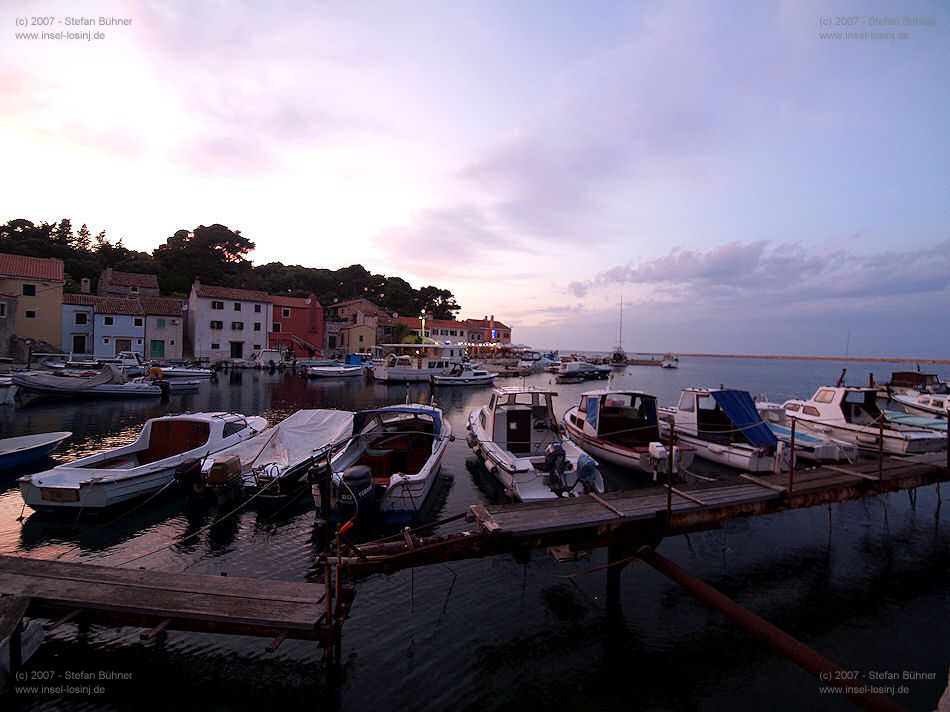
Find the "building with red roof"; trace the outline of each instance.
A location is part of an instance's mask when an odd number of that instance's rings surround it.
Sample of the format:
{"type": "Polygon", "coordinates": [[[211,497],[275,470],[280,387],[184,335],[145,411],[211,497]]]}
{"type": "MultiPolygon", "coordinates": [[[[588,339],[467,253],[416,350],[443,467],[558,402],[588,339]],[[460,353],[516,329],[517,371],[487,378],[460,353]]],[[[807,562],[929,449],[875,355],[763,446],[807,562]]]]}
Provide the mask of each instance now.
{"type": "Polygon", "coordinates": [[[108,266],[100,275],[96,292],[100,296],[112,296],[132,298],[139,297],[158,297],[160,293],[157,276],[153,274],[125,272],[115,270],[108,266]]]}
{"type": "Polygon", "coordinates": [[[122,351],[132,351],[144,357],[145,314],[139,300],[116,297],[105,297],[87,294],[64,294],[62,300],[62,328],[60,342],[61,348],[76,357],[91,356],[98,358],[113,357],[122,351]]]}
{"type": "Polygon", "coordinates": [[[0,253],[0,292],[16,296],[16,336],[44,341],[53,345],[60,343],[61,323],[61,307],[63,294],[64,272],[62,260],[33,257],[0,253]]]}
{"type": "Polygon", "coordinates": [[[190,338],[193,355],[198,358],[207,358],[215,362],[230,358],[247,358],[267,347],[268,335],[272,330],[273,314],[271,297],[262,291],[241,289],[221,286],[203,285],[196,278],[189,296],[187,314],[187,332],[190,338]]]}

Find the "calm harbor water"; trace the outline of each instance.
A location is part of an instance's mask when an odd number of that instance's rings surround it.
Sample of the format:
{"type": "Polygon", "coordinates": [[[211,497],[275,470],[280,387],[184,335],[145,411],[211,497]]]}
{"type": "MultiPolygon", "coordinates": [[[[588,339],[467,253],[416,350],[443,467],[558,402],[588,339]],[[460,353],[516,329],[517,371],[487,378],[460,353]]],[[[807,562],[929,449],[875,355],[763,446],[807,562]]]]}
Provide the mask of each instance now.
{"type": "MultiPolygon", "coordinates": [[[[652,569],[637,563],[623,572],[621,619],[606,614],[604,572],[568,579],[567,575],[606,563],[604,551],[576,564],[556,564],[546,552],[536,552],[526,566],[503,556],[359,579],[352,616],[343,629],[343,669],[335,685],[328,679],[316,644],[289,641],[268,655],[261,639],[171,632],[162,640],[142,644],[138,630],[64,626],[51,633],[28,669],[119,673],[131,679],[104,681],[105,695],[14,695],[5,700],[22,709],[313,709],[374,710],[510,709],[609,710],[854,709],[845,699],[821,692],[818,681],[737,629],[652,569]]],[[[731,522],[722,530],[666,540],[659,551],[843,666],[864,675],[913,676],[897,699],[912,710],[933,710],[947,682],[950,641],[950,506],[939,507],[936,487],[920,489],[914,507],[905,492],[831,507],[819,508],[731,522]]],[[[116,519],[111,515],[77,525],[31,515],[17,522],[23,504],[13,476],[0,476],[0,552],[112,565],[169,545],[137,563],[144,568],[290,580],[320,580],[314,560],[321,543],[311,503],[305,499],[281,510],[250,507],[182,544],[175,541],[208,525],[221,512],[172,493],[116,519]]],[[[359,381],[308,381],[288,374],[249,372],[226,374],[194,395],[175,396],[167,403],[93,403],[0,408],[1,437],[56,430],[73,430],[57,462],[133,440],[145,418],[186,410],[233,410],[278,420],[301,408],[357,408],[431,398],[428,385],[390,386],[359,381]]],[[[674,404],[682,386],[732,386],[776,400],[811,394],[816,386],[834,382],[841,366],[829,362],[683,358],[678,370],[629,366],[613,383],[657,394],[661,404],[674,404]]],[[[467,412],[487,401],[490,388],[438,389],[435,396],[459,438],[449,445],[431,506],[433,518],[452,516],[476,502],[500,501],[501,493],[463,442],[467,412]]],[[[865,383],[869,370],[883,380],[892,365],[850,363],[849,383],[865,383]]],[[[558,385],[560,414],[584,391],[603,385],[558,385]]],[[[610,487],[647,485],[642,478],[604,468],[610,487]]],[[[527,377],[528,384],[549,384],[550,375],[527,377]]],[[[465,526],[456,522],[441,533],[465,526]]]]}

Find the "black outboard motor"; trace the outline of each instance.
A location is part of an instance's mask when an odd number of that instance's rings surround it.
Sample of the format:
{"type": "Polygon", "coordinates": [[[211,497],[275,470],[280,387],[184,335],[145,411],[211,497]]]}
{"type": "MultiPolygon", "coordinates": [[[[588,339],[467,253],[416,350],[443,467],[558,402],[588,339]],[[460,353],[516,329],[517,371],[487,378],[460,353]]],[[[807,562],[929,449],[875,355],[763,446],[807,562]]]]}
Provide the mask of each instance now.
{"type": "Polygon", "coordinates": [[[161,399],[166,400],[170,397],[171,391],[171,386],[166,380],[162,379],[155,380],[154,384],[158,386],[161,392],[161,399]]]}
{"type": "Polygon", "coordinates": [[[359,514],[359,522],[365,522],[373,518],[376,506],[374,488],[371,469],[364,465],[348,467],[340,477],[340,482],[334,482],[337,513],[342,521],[347,521],[359,514]]]}
{"type": "Polygon", "coordinates": [[[555,441],[548,445],[545,451],[545,457],[543,467],[543,471],[549,474],[549,485],[551,490],[559,497],[563,494],[565,487],[564,475],[566,464],[566,455],[563,447],[560,443],[555,441]]]}
{"type": "Polygon", "coordinates": [[[200,484],[201,478],[202,461],[197,458],[192,458],[184,461],[177,466],[174,473],[174,478],[178,483],[187,487],[192,488],[196,485],[200,484]]]}

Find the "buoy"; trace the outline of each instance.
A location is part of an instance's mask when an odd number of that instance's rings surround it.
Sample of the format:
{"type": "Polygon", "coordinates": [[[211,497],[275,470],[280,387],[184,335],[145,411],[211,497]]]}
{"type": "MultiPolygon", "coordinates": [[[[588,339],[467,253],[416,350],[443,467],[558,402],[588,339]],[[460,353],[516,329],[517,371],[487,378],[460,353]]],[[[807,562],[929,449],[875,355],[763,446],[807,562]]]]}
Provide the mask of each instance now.
{"type": "Polygon", "coordinates": [[[150,380],[159,380],[163,378],[163,372],[161,368],[156,366],[153,366],[148,370],[147,375],[150,380]]]}

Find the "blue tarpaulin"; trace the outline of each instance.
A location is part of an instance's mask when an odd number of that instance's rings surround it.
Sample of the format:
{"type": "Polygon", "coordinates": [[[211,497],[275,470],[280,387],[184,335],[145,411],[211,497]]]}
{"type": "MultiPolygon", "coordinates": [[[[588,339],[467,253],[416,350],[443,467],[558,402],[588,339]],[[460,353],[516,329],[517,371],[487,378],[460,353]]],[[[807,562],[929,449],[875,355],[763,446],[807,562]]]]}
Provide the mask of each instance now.
{"type": "Polygon", "coordinates": [[[775,434],[763,421],[749,393],[745,391],[735,390],[720,390],[711,392],[712,397],[737,429],[741,429],[743,434],[752,445],[761,447],[776,446],[778,441],[775,434]]]}
{"type": "Polygon", "coordinates": [[[599,397],[591,396],[587,398],[587,412],[586,419],[591,425],[595,433],[598,432],[599,409],[600,403],[599,397]]]}

